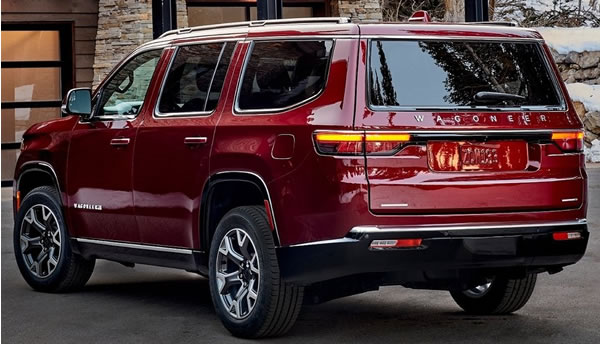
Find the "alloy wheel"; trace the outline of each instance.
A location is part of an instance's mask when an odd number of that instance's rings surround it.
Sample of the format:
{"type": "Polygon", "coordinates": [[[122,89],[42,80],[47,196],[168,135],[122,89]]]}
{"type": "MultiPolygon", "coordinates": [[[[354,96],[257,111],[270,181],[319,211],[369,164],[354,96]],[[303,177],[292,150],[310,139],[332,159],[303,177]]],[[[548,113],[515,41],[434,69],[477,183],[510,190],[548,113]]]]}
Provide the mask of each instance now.
{"type": "Polygon", "coordinates": [[[216,278],[217,286],[221,301],[225,308],[232,317],[236,319],[243,319],[249,316],[256,304],[259,292],[260,270],[260,266],[256,247],[250,236],[243,230],[239,228],[235,228],[228,231],[220,242],[215,266],[216,270],[216,278]]]}
{"type": "Polygon", "coordinates": [[[61,247],[61,232],[57,218],[53,211],[48,207],[42,204],[36,204],[29,209],[25,215],[20,230],[20,243],[21,253],[28,270],[35,276],[39,278],[47,278],[52,274],[58,265],[60,259],[61,247]]]}
{"type": "Polygon", "coordinates": [[[466,290],[463,293],[468,296],[474,298],[479,298],[485,295],[489,290],[492,283],[493,282],[489,282],[466,290]]]}

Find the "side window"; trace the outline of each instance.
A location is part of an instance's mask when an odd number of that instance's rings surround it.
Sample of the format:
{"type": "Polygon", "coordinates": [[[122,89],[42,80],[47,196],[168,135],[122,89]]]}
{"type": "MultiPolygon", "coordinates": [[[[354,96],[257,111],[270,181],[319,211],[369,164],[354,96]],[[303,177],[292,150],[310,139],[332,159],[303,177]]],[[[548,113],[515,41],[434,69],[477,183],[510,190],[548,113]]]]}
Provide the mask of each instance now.
{"type": "Polygon", "coordinates": [[[319,41],[281,41],[255,42],[246,65],[238,98],[237,108],[241,110],[272,109],[278,109],[288,107],[303,101],[317,94],[324,88],[333,42],[323,40],[319,41]]]}
{"type": "Polygon", "coordinates": [[[198,112],[208,112],[213,111],[218,103],[226,72],[236,43],[210,43],[197,45],[183,46],[179,48],[169,71],[159,102],[159,114],[198,112]]]}
{"type": "Polygon", "coordinates": [[[97,116],[118,116],[137,115],[141,108],[155,68],[162,54],[162,50],[152,50],[139,54],[122,66],[107,84],[102,91],[97,116]]]}

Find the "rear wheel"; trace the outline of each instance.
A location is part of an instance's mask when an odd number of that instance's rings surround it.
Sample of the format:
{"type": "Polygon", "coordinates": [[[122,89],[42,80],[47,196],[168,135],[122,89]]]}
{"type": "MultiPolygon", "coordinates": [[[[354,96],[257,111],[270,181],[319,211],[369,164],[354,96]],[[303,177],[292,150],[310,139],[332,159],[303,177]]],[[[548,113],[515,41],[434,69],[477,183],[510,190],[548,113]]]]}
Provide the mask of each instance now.
{"type": "Polygon", "coordinates": [[[35,290],[49,292],[63,292],[75,290],[83,287],[90,277],[95,264],[95,260],[87,260],[73,253],[70,246],[68,233],[57,194],[54,188],[45,186],[36,188],[26,195],[16,215],[13,240],[15,256],[20,272],[28,284],[35,290]]]}
{"type": "Polygon", "coordinates": [[[503,277],[497,277],[489,282],[476,287],[461,291],[450,291],[451,295],[458,305],[467,313],[483,315],[490,314],[508,314],[516,311],[523,307],[528,301],[533,292],[536,282],[537,274],[529,274],[525,278],[519,279],[511,279],[503,277]]]}
{"type": "Polygon", "coordinates": [[[225,215],[218,226],[211,243],[209,266],[209,279],[211,295],[216,312],[226,328],[235,336],[249,338],[276,336],[285,333],[293,326],[300,310],[303,298],[303,288],[287,284],[280,279],[279,268],[273,238],[264,208],[253,206],[235,208],[225,215]]]}

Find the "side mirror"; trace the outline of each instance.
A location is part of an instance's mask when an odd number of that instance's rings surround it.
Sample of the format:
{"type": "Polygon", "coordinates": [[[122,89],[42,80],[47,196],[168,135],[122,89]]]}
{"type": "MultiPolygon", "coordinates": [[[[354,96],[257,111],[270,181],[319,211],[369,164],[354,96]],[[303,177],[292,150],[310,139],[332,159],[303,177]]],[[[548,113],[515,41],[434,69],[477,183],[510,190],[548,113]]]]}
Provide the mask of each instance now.
{"type": "Polygon", "coordinates": [[[91,97],[91,88],[76,88],[69,90],[66,96],[61,107],[63,114],[70,115],[79,115],[85,119],[90,119],[92,110],[91,97]]]}

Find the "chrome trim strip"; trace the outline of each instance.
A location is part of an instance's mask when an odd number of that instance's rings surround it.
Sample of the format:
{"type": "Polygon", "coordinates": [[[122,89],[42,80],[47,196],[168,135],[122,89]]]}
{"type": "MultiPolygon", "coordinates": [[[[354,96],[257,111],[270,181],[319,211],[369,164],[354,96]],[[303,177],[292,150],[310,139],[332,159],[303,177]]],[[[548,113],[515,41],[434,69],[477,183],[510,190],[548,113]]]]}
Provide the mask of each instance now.
{"type": "Polygon", "coordinates": [[[476,225],[454,226],[427,226],[407,227],[385,228],[381,228],[374,226],[359,226],[353,227],[349,232],[355,234],[378,233],[415,232],[438,231],[460,231],[467,230],[490,229],[524,228],[559,226],[566,226],[587,224],[586,218],[574,221],[569,221],[553,222],[529,224],[507,225],[476,225]]]}
{"type": "Polygon", "coordinates": [[[359,242],[357,241],[359,240],[345,237],[343,238],[335,239],[318,241],[299,244],[291,245],[286,247],[303,247],[316,245],[331,244],[352,243],[359,242]]]}
{"type": "Polygon", "coordinates": [[[116,247],[136,249],[153,251],[162,252],[182,254],[192,254],[193,250],[189,249],[175,248],[173,247],[159,246],[121,242],[105,240],[90,239],[82,238],[73,238],[78,242],[92,244],[110,246],[116,247]]]}
{"type": "MultiPolygon", "coordinates": [[[[479,36],[475,37],[455,36],[443,36],[425,35],[421,35],[417,33],[413,35],[361,35],[360,38],[363,39],[386,39],[419,40],[436,40],[445,41],[449,40],[458,41],[496,41],[503,42],[518,41],[541,42],[545,41],[541,38],[517,37],[487,37],[479,36]]],[[[413,26],[407,26],[410,28],[416,28],[413,26]]]]}
{"type": "Polygon", "coordinates": [[[578,198],[566,198],[561,200],[563,202],[574,202],[578,201],[578,198]]]}
{"type": "Polygon", "coordinates": [[[263,185],[266,191],[271,210],[271,214],[273,222],[273,226],[275,227],[275,232],[277,236],[277,238],[280,244],[281,244],[280,237],[278,232],[278,228],[275,216],[275,212],[269,190],[266,183],[262,177],[256,173],[248,171],[230,170],[226,171],[221,171],[214,174],[215,175],[219,175],[231,173],[235,173],[248,174],[253,176],[259,179],[263,185]]]}
{"type": "Polygon", "coordinates": [[[408,204],[406,203],[397,203],[393,204],[383,203],[379,206],[384,207],[408,207],[408,204]]]}

